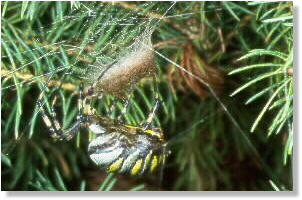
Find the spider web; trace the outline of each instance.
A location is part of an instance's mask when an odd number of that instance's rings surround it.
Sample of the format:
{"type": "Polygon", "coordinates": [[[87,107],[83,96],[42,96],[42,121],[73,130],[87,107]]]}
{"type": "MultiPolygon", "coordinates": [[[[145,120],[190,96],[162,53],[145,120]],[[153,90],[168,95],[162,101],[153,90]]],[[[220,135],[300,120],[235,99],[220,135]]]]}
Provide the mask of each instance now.
{"type": "MultiPolygon", "coordinates": [[[[171,68],[179,70],[202,85],[218,103],[219,107],[210,114],[201,117],[200,121],[195,122],[169,138],[170,144],[186,136],[184,133],[203,123],[208,117],[224,111],[235,128],[246,141],[254,154],[259,155],[235,118],[211,84],[206,81],[193,71],[175,61],[159,48],[153,46],[159,46],[166,41],[173,41],[167,29],[167,23],[176,28],[181,29],[174,21],[189,21],[200,16],[200,12],[212,12],[216,14],[221,10],[215,3],[195,12],[185,12],[177,2],[167,2],[163,3],[149,2],[137,4],[117,3],[79,3],[75,4],[66,15],[58,17],[53,23],[44,25],[38,24],[38,29],[42,34],[38,36],[34,35],[30,37],[32,41],[30,45],[22,44],[23,38],[17,40],[23,48],[15,53],[6,51],[6,46],[14,46],[13,41],[9,38],[4,37],[2,43],[3,49],[2,62],[17,60],[16,64],[11,66],[5,65],[2,69],[2,90],[3,95],[22,88],[38,85],[43,92],[46,86],[56,86],[61,88],[65,91],[76,92],[79,81],[84,81],[88,84],[93,83],[106,66],[113,62],[127,58],[135,59],[137,55],[133,56],[132,52],[139,52],[141,48],[153,52],[157,59],[163,59],[166,65],[156,64],[161,77],[171,68]],[[162,34],[164,38],[156,38],[156,31],[166,31],[166,34],[162,34]],[[158,41],[152,45],[145,41],[158,41]],[[85,24],[81,28],[76,24],[85,24]],[[70,32],[76,33],[70,36],[70,32]]],[[[152,95],[143,95],[144,91],[149,91],[145,87],[145,82],[151,84],[150,80],[146,78],[136,86],[135,96],[140,96],[141,101],[135,102],[126,118],[127,122],[135,124],[146,117],[143,110],[149,110],[152,106],[152,95]],[[141,103],[145,104],[146,109],[140,109],[141,103]],[[145,88],[140,91],[140,87],[145,88]]],[[[20,132],[19,127],[15,128],[15,138],[21,137],[25,134],[31,137],[35,131],[34,125],[37,118],[33,117],[31,121],[27,123],[27,129],[20,132]]],[[[166,104],[165,97],[160,93],[163,104],[162,109],[166,116],[173,112],[166,104]]],[[[69,119],[63,116],[63,124],[69,124],[77,112],[73,110],[73,114],[69,119]]],[[[179,34],[179,38],[192,36],[183,29],[179,34]]],[[[175,93],[171,101],[176,102],[178,97],[175,93]]],[[[157,117],[156,124],[160,126],[161,122],[157,117]]],[[[37,105],[35,105],[35,116],[38,112],[37,105]]],[[[172,89],[168,87],[168,93],[173,93],[172,89]]],[[[111,101],[112,97],[108,97],[107,102],[111,101]]],[[[23,96],[28,94],[26,93],[17,95],[23,96]]],[[[119,109],[123,105],[119,103],[119,109]]],[[[104,110],[110,109],[106,106],[104,110]]],[[[95,102],[98,106],[103,107],[95,102]]]]}
{"type": "MultiPolygon", "coordinates": [[[[176,2],[166,2],[165,8],[160,4],[149,2],[140,5],[134,8],[130,8],[128,12],[120,12],[121,7],[127,8],[128,4],[114,5],[107,3],[100,3],[96,9],[94,4],[81,3],[71,9],[71,13],[50,24],[44,25],[37,29],[43,33],[50,34],[55,34],[64,30],[71,23],[76,23],[80,20],[84,20],[84,26],[80,28],[76,35],[72,35],[72,40],[69,40],[70,36],[63,36],[62,39],[55,38],[50,44],[43,44],[44,40],[43,36],[36,36],[32,38],[35,48],[31,48],[15,53],[6,54],[2,56],[3,60],[24,55],[20,65],[16,65],[13,70],[5,67],[2,73],[3,83],[1,91],[10,90],[16,90],[16,88],[31,84],[42,83],[42,91],[45,86],[52,85],[65,88],[67,90],[75,90],[78,80],[74,80],[74,76],[89,83],[93,83],[98,76],[98,72],[102,72],[102,67],[114,62],[114,60],[126,58],[133,51],[143,48],[148,49],[163,58],[189,75],[198,80],[208,87],[213,95],[217,96],[211,86],[195,75],[174,62],[158,51],[153,49],[151,45],[143,41],[150,41],[153,31],[163,23],[166,19],[170,20],[175,18],[179,18],[185,20],[196,16],[200,12],[192,13],[184,13],[169,15],[169,11],[175,7],[176,2]],[[35,64],[45,60],[55,58],[62,63],[62,59],[70,54],[74,57],[68,63],[60,64],[53,66],[41,66],[35,64]],[[15,74],[20,79],[12,84],[5,84],[6,80],[13,78],[15,74]],[[34,59],[31,60],[29,54],[34,54],[34,59]],[[75,41],[79,45],[74,45],[75,41]],[[89,32],[85,30],[89,28],[89,32]],[[35,70],[39,67],[39,71],[35,70]]],[[[214,8],[210,7],[209,11],[221,10],[219,8],[214,8]]],[[[8,40],[2,42],[9,44],[13,42],[8,40]]],[[[217,100],[222,103],[218,97],[217,100]]],[[[148,104],[150,108],[150,102],[148,104]]]]}

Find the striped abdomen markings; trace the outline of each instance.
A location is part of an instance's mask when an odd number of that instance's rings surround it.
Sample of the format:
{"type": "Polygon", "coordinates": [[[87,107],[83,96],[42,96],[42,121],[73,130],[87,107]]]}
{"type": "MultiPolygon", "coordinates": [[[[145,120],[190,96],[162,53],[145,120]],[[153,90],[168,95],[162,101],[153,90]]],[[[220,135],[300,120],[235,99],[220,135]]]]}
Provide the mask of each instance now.
{"type": "Polygon", "coordinates": [[[141,175],[148,172],[153,172],[158,166],[161,162],[161,161],[157,159],[162,156],[157,154],[155,154],[151,149],[147,155],[141,155],[139,150],[127,155],[127,157],[123,157],[126,155],[123,155],[119,158],[117,159],[111,164],[106,169],[110,172],[118,171],[119,172],[125,173],[129,173],[132,175],[136,175],[140,174],[141,175]]]}
{"type": "Polygon", "coordinates": [[[123,132],[126,130],[119,130],[122,132],[115,132],[100,134],[91,142],[89,146],[88,151],[92,160],[99,166],[106,169],[111,172],[117,171],[119,172],[128,173],[132,175],[143,174],[147,172],[151,172],[155,170],[163,161],[163,155],[162,148],[163,142],[158,136],[140,131],[140,133],[135,134],[127,132],[123,132]]]}
{"type": "Polygon", "coordinates": [[[117,141],[117,135],[113,134],[102,134],[101,136],[97,137],[93,140],[91,142],[88,147],[88,152],[90,156],[91,159],[98,165],[102,167],[106,167],[107,166],[111,163],[113,162],[120,157],[123,152],[123,148],[121,147],[117,141]]]}
{"type": "Polygon", "coordinates": [[[144,132],[144,133],[157,138],[162,141],[164,140],[163,135],[162,133],[158,131],[159,132],[154,131],[149,129],[145,130],[142,128],[134,126],[126,125],[125,127],[127,128],[136,130],[136,132],[144,132]]]}

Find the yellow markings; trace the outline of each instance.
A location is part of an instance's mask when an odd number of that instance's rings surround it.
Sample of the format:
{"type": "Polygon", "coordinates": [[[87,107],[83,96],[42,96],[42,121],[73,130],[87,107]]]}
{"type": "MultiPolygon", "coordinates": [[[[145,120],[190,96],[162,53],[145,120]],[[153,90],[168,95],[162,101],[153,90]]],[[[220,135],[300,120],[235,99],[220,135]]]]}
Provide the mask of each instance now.
{"type": "Polygon", "coordinates": [[[79,98],[78,101],[78,108],[81,109],[83,108],[83,103],[82,99],[79,98]]]}
{"type": "Polygon", "coordinates": [[[113,172],[119,169],[124,159],[125,158],[120,158],[117,160],[112,164],[110,166],[108,170],[109,172],[113,172]]]}
{"type": "Polygon", "coordinates": [[[161,134],[160,134],[149,129],[147,130],[143,130],[142,128],[128,125],[127,125],[124,127],[135,129],[139,129],[143,131],[144,131],[144,132],[157,137],[161,140],[163,139],[161,134]]]}
{"type": "Polygon", "coordinates": [[[51,127],[52,125],[51,124],[51,120],[50,122],[49,118],[44,115],[42,115],[42,117],[47,127],[51,127]]]}
{"type": "Polygon", "coordinates": [[[141,169],[142,163],[142,159],[141,159],[137,161],[136,162],[131,171],[131,175],[136,175],[139,171],[141,169]]]}
{"type": "Polygon", "coordinates": [[[147,170],[147,167],[151,159],[151,158],[153,151],[151,150],[147,155],[145,158],[144,163],[144,168],[143,169],[144,171],[147,170]]]}
{"type": "Polygon", "coordinates": [[[87,104],[85,104],[83,113],[85,113],[83,114],[93,115],[97,113],[95,108],[94,108],[87,104]]]}
{"type": "Polygon", "coordinates": [[[144,132],[148,133],[157,137],[161,140],[162,140],[162,138],[161,134],[155,132],[151,130],[145,130],[144,132]]]}
{"type": "Polygon", "coordinates": [[[139,129],[141,128],[133,126],[127,125],[126,126],[126,127],[135,129],[139,129]]]}
{"type": "Polygon", "coordinates": [[[152,160],[150,170],[152,173],[157,166],[158,164],[158,159],[156,155],[155,155],[152,160]]]}
{"type": "Polygon", "coordinates": [[[59,123],[57,123],[59,122],[55,120],[54,123],[56,129],[59,130],[61,129],[59,128],[61,128],[59,123]]]}

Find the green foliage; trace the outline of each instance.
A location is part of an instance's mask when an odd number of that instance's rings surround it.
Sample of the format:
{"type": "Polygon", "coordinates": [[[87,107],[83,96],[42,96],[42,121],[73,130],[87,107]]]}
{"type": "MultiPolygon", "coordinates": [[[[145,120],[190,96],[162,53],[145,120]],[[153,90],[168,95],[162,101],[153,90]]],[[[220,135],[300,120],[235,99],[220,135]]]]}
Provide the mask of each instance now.
{"type": "MultiPolygon", "coordinates": [[[[286,1],[275,6],[272,6],[268,4],[263,4],[257,9],[258,19],[260,19],[262,23],[257,30],[260,35],[266,35],[265,40],[267,44],[266,49],[255,49],[251,50],[246,54],[238,59],[238,61],[248,60],[247,63],[255,63],[255,60],[258,59],[257,64],[254,64],[241,67],[230,72],[229,75],[237,73],[241,73],[247,70],[252,70],[256,71],[252,80],[244,84],[233,92],[232,96],[249,87],[251,87],[255,84],[255,88],[259,88],[256,84],[260,81],[267,81],[261,85],[260,91],[254,93],[246,102],[246,104],[251,103],[260,98],[269,97],[259,114],[256,118],[251,128],[251,132],[254,132],[256,128],[264,117],[264,114],[270,111],[276,110],[275,115],[270,124],[267,133],[269,137],[273,133],[277,134],[284,130],[284,126],[288,128],[288,134],[284,148],[284,165],[286,164],[288,156],[292,154],[293,138],[292,140],[293,130],[292,126],[293,120],[293,77],[290,72],[293,68],[293,33],[292,20],[293,16],[292,11],[292,5],[286,1]],[[260,72],[259,68],[263,68],[260,72]]],[[[249,5],[254,5],[253,3],[249,5]]]]}
{"type": "MultiPolygon", "coordinates": [[[[99,190],[103,191],[116,190],[159,190],[178,190],[292,190],[293,106],[293,7],[291,2],[178,2],[174,4],[170,2],[33,2],[1,2],[2,16],[1,103],[2,175],[2,190],[99,190]],[[94,165],[87,154],[87,145],[94,136],[83,129],[72,141],[64,143],[53,141],[39,114],[37,99],[42,91],[46,105],[49,110],[53,95],[58,94],[56,106],[57,114],[65,129],[71,125],[77,114],[77,90],[80,82],[89,78],[87,71],[91,65],[110,62],[122,55],[129,53],[129,45],[148,28],[153,28],[152,41],[156,53],[155,60],[159,75],[159,88],[162,104],[155,120],[155,124],[162,127],[171,152],[163,171],[163,179],[160,183],[160,172],[142,177],[130,177],[125,175],[107,174],[94,165]]],[[[139,125],[152,107],[154,95],[152,81],[146,77],[135,89],[129,110],[125,117],[128,124],[139,125]]],[[[113,97],[107,96],[101,101],[94,99],[91,103],[101,114],[109,110],[113,97]]],[[[117,109],[112,111],[112,117],[116,117],[122,106],[123,101],[117,101],[117,109]]]]}

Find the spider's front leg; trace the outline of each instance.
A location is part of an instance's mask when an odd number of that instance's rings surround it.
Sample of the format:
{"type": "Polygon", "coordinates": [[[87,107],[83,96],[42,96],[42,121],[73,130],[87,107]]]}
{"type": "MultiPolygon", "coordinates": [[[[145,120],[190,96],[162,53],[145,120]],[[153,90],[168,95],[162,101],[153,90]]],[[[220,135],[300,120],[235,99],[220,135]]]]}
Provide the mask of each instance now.
{"type": "Polygon", "coordinates": [[[148,115],[148,116],[144,123],[141,124],[141,128],[142,126],[144,130],[146,130],[150,128],[151,128],[152,122],[155,116],[156,112],[157,111],[159,107],[160,101],[158,97],[155,98],[157,99],[155,99],[153,107],[148,115]]]}
{"type": "Polygon", "coordinates": [[[148,116],[144,123],[141,124],[141,128],[142,126],[144,130],[146,130],[150,128],[151,128],[152,124],[152,122],[159,107],[160,103],[159,90],[158,91],[157,81],[157,77],[153,76],[153,82],[155,89],[154,87],[155,93],[155,95],[154,104],[149,114],[148,115],[148,116]]]}
{"type": "Polygon", "coordinates": [[[42,118],[45,124],[50,131],[51,132],[51,136],[55,139],[62,140],[67,140],[67,141],[73,138],[74,136],[79,130],[83,123],[87,121],[88,116],[83,114],[83,106],[84,102],[83,93],[82,91],[83,89],[81,84],[79,93],[78,104],[79,113],[77,116],[76,120],[71,127],[65,130],[62,127],[57,118],[56,113],[54,107],[56,101],[55,97],[51,105],[50,111],[50,115],[47,114],[47,112],[44,107],[42,99],[43,97],[43,91],[40,95],[37,102],[39,107],[42,118]]]}

